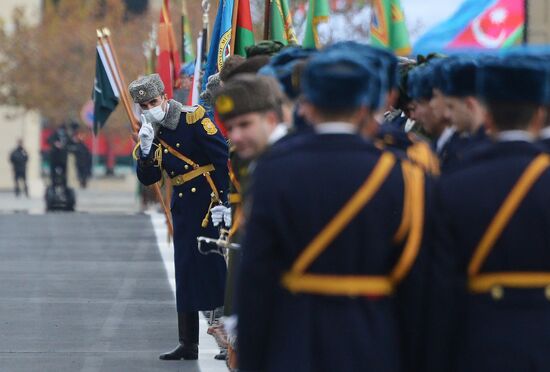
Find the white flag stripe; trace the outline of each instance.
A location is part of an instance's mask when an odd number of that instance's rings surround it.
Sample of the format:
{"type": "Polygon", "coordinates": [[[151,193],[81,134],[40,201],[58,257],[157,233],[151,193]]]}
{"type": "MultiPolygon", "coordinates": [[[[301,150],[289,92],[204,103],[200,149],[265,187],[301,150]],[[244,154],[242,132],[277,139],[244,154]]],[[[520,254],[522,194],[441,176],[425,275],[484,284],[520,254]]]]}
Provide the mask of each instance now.
{"type": "Polygon", "coordinates": [[[197,39],[197,56],[195,66],[193,82],[192,91],[192,100],[191,105],[197,105],[199,100],[200,74],[201,70],[202,54],[202,31],[197,39]]]}
{"type": "MultiPolygon", "coordinates": [[[[97,44],[97,50],[104,68],[107,74],[107,76],[111,86],[114,93],[117,98],[120,98],[120,94],[116,83],[114,73],[111,69],[106,57],[101,46],[97,44]]],[[[109,53],[110,51],[108,47],[108,46],[105,46],[105,48],[109,53]]],[[[110,60],[113,66],[114,66],[114,61],[113,63],[112,59],[110,60]]]]}

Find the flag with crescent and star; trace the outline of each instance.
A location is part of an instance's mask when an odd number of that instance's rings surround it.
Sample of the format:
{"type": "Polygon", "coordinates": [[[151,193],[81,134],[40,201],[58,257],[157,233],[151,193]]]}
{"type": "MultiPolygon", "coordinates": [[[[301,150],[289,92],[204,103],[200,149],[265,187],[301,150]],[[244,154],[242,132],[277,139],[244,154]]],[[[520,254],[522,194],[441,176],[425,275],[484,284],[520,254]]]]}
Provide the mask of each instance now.
{"type": "Polygon", "coordinates": [[[414,49],[415,53],[422,54],[426,53],[447,51],[458,48],[467,49],[497,49],[504,48],[522,43],[525,21],[525,0],[466,0],[459,8],[456,13],[447,20],[430,30],[416,42],[414,49]]]}

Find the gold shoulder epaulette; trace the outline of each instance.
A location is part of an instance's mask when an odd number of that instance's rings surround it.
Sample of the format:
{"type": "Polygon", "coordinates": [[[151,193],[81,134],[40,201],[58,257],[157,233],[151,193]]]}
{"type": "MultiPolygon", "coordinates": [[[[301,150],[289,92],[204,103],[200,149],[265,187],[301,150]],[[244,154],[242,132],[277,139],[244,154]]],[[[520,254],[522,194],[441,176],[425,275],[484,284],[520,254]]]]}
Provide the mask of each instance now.
{"type": "Polygon", "coordinates": [[[182,111],[186,113],[186,122],[188,125],[193,124],[197,122],[201,119],[203,118],[206,113],[206,111],[203,106],[199,105],[195,105],[197,106],[184,106],[183,110],[182,111]]]}

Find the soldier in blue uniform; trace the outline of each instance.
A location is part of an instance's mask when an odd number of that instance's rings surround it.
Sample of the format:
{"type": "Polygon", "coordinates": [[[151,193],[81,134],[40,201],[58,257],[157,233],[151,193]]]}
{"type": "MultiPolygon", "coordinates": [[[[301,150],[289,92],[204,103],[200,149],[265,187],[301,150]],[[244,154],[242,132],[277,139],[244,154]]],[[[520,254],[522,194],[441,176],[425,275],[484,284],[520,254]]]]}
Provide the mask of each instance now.
{"type": "Polygon", "coordinates": [[[306,49],[296,46],[289,46],[273,56],[268,64],[258,71],[258,74],[273,77],[277,79],[288,101],[283,106],[283,111],[290,111],[292,123],[288,123],[291,128],[289,135],[284,140],[291,138],[295,135],[311,132],[311,127],[300,112],[300,74],[303,66],[306,61],[318,51],[314,49],[306,49]]]}
{"type": "Polygon", "coordinates": [[[447,146],[440,171],[445,172],[459,165],[465,155],[478,145],[485,143],[488,139],[484,125],[485,110],[483,105],[476,96],[476,72],[483,58],[461,57],[459,58],[450,58],[441,68],[441,77],[438,83],[439,90],[445,97],[447,104],[446,115],[455,131],[447,146]]]}
{"type": "Polygon", "coordinates": [[[447,109],[446,98],[442,91],[441,87],[443,79],[443,67],[453,61],[449,58],[436,58],[414,69],[411,73],[409,79],[409,92],[411,96],[416,102],[416,108],[414,114],[414,118],[422,127],[425,132],[431,138],[433,151],[438,155],[441,170],[445,169],[449,160],[453,158],[455,153],[461,146],[460,135],[451,123],[447,114],[447,109]]]}
{"type": "Polygon", "coordinates": [[[545,116],[545,68],[539,65],[506,59],[485,62],[478,68],[476,82],[479,97],[485,102],[487,109],[486,124],[491,132],[493,142],[478,148],[467,157],[461,167],[442,176],[435,196],[436,214],[436,237],[432,269],[427,356],[427,371],[487,372],[492,371],[550,371],[550,359],[547,348],[550,343],[550,231],[547,224],[550,219],[550,201],[548,191],[550,187],[550,159],[534,142],[536,134],[543,124],[545,116]]]}
{"type": "Polygon", "coordinates": [[[174,188],[170,205],[174,229],[174,255],[176,278],[176,297],[178,318],[179,344],[176,349],[159,357],[162,359],[198,359],[199,310],[213,310],[223,305],[226,267],[223,257],[216,255],[202,255],[197,248],[197,235],[218,238],[218,231],[209,221],[209,214],[212,207],[226,202],[228,183],[228,146],[215,124],[206,116],[203,106],[188,107],[166,97],[163,84],[158,74],[153,74],[135,80],[128,87],[134,102],[138,103],[143,111],[141,127],[139,134],[140,142],[138,151],[137,176],[141,183],[149,185],[161,180],[163,170],[174,188]]]}
{"type": "Polygon", "coordinates": [[[373,87],[372,80],[376,72],[353,53],[335,50],[321,52],[310,59],[303,73],[304,112],[314,127],[314,133],[300,135],[274,146],[258,163],[253,176],[250,216],[247,220],[237,298],[239,349],[239,367],[244,371],[410,371],[416,364],[421,328],[419,324],[423,299],[424,250],[420,248],[423,233],[425,186],[422,170],[407,162],[400,163],[393,154],[381,151],[362,136],[361,129],[369,119],[379,94],[373,87]]]}

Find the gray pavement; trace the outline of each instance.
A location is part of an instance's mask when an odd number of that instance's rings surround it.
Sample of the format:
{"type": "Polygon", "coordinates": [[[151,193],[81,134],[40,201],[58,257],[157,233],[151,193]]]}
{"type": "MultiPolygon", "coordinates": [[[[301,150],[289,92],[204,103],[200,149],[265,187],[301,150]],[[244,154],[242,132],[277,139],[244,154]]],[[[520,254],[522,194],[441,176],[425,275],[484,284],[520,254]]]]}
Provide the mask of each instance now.
{"type": "Polygon", "coordinates": [[[0,193],[0,372],[127,371],[226,371],[224,363],[213,359],[217,351],[214,340],[206,334],[202,321],[199,361],[159,361],[157,355],[174,347],[177,339],[177,329],[174,299],[158,249],[152,225],[149,216],[137,213],[138,207],[133,193],[111,179],[114,184],[92,183],[90,189],[79,193],[78,213],[43,213],[41,199],[17,200],[10,194],[0,193]]]}

